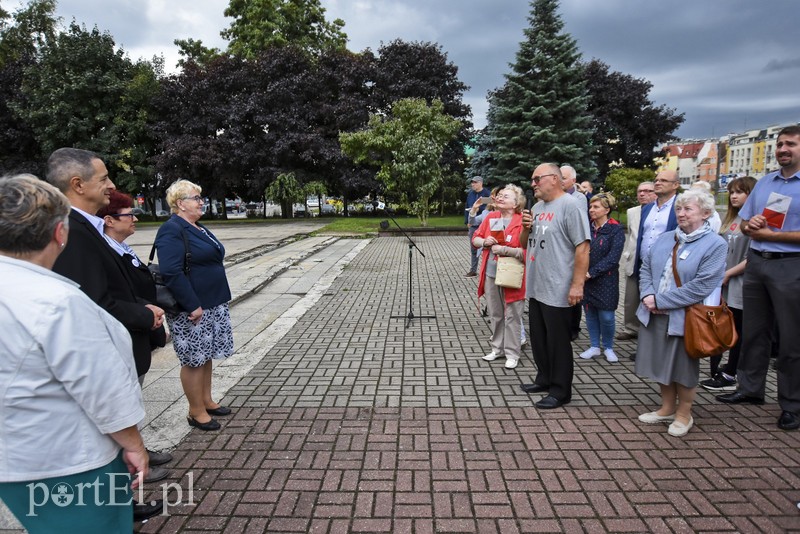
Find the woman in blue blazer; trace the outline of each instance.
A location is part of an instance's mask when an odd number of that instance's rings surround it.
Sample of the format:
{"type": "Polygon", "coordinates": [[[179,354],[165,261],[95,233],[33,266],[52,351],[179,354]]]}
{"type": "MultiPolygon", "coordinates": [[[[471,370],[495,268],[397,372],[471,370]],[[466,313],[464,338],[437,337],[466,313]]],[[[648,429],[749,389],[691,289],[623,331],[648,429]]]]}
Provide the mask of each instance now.
{"type": "Polygon", "coordinates": [[[219,430],[220,424],[212,416],[230,415],[231,410],[215,402],[211,397],[212,359],[225,359],[233,353],[233,335],[228,306],[231,294],[223,263],[225,249],[219,240],[206,228],[197,221],[202,217],[204,200],[201,196],[201,187],[187,180],[178,180],[167,189],[167,201],[174,213],[159,229],[155,241],[162,276],[182,310],[178,315],[168,314],[167,320],[172,336],[174,349],[181,363],[181,382],[189,404],[188,425],[204,430],[219,430]]]}

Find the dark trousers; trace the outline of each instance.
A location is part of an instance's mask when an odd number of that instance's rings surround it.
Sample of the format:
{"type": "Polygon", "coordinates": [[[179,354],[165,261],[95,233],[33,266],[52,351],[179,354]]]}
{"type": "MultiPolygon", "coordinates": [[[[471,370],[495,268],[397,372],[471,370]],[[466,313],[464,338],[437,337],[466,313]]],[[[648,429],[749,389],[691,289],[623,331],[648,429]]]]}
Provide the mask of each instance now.
{"type": "Polygon", "coordinates": [[[582,304],[579,303],[571,308],[570,327],[570,332],[571,338],[578,337],[580,330],[580,326],[582,315],[582,304]]]}
{"type": "Polygon", "coordinates": [[[738,363],[740,355],[742,342],[743,310],[734,308],[730,308],[734,318],[734,324],[739,337],[735,345],[729,350],[727,363],[720,369],[722,354],[710,357],[710,372],[712,377],[716,375],[720,370],[730,376],[735,376],[737,371],[738,363]]]}
{"type": "Polygon", "coordinates": [[[796,323],[800,313],[800,258],[765,259],[751,252],[748,255],[748,261],[744,276],[743,295],[743,336],[741,353],[737,373],[738,391],[746,395],[764,397],[772,343],[773,324],[777,324],[779,340],[779,351],[776,362],[779,405],[783,410],[800,413],[800,330],[796,323]]]}
{"type": "Polygon", "coordinates": [[[539,385],[548,387],[550,395],[562,401],[570,401],[571,397],[574,364],[570,336],[570,325],[572,308],[562,308],[549,306],[534,299],[529,299],[529,329],[534,361],[537,367],[537,374],[534,382],[539,385]]]}

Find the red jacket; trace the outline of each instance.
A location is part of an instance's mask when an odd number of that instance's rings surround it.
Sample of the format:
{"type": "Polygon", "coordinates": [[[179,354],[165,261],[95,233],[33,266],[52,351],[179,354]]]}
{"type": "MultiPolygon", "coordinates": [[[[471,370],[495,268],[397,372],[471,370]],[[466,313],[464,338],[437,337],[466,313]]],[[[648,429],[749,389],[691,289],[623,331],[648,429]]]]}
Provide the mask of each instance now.
{"type": "MultiPolygon", "coordinates": [[[[506,241],[498,244],[515,248],[526,248],[527,243],[522,244],[519,239],[522,228],[521,220],[522,218],[521,214],[515,213],[512,217],[511,222],[505,231],[506,241]]],[[[473,237],[487,238],[491,236],[490,227],[490,221],[494,219],[502,218],[500,211],[494,211],[487,215],[476,232],[474,233],[473,237]]],[[[510,303],[525,299],[525,287],[526,277],[523,273],[523,283],[520,289],[504,288],[505,302],[510,303]]],[[[478,289],[478,296],[479,298],[485,293],[485,277],[486,267],[491,252],[491,248],[483,248],[482,253],[481,274],[478,289]]]]}

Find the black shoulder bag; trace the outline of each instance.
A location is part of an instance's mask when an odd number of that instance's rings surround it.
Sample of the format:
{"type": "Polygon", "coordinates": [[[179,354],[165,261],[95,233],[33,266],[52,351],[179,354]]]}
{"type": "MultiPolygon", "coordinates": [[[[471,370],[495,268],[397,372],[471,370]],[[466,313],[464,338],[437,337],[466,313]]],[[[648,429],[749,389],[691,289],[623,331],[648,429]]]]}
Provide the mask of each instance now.
{"type": "MultiPolygon", "coordinates": [[[[165,283],[160,272],[159,264],[153,263],[156,250],[155,242],[151,249],[147,266],[155,283],[156,293],[156,300],[155,304],[165,310],[166,313],[176,315],[182,311],[180,306],[172,293],[165,283]]],[[[183,273],[188,277],[190,270],[191,253],[189,247],[188,239],[184,228],[180,228],[184,243],[184,252],[183,273]]]]}

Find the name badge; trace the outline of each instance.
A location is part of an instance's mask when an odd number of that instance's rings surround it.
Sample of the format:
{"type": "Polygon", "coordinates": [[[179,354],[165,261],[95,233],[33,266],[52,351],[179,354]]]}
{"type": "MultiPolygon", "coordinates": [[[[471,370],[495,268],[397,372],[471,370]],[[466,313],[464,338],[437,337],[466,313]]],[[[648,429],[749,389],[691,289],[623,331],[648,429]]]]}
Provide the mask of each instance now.
{"type": "Polygon", "coordinates": [[[685,250],[679,255],[679,259],[681,260],[685,260],[690,255],[690,251],[686,250],[685,250]]]}
{"type": "Polygon", "coordinates": [[[509,243],[512,241],[512,237],[511,235],[507,235],[506,238],[506,242],[509,243]]]}

